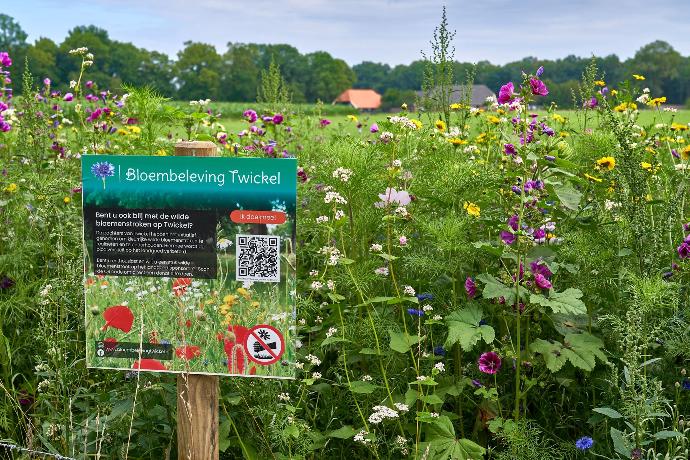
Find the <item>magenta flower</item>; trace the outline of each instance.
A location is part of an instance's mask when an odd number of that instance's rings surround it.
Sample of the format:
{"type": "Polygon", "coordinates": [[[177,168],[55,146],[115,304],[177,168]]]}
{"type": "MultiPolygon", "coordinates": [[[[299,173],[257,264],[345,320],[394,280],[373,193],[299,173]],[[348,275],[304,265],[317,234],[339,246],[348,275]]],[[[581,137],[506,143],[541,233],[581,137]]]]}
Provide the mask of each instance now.
{"type": "Polygon", "coordinates": [[[690,258],[690,244],[683,242],[677,249],[679,257],[682,259],[686,259],[690,258]]]}
{"type": "Polygon", "coordinates": [[[501,104],[504,104],[512,101],[515,95],[514,92],[514,83],[510,82],[500,87],[499,94],[497,101],[501,104]]]}
{"type": "Polygon", "coordinates": [[[85,83],[86,88],[87,88],[91,89],[93,86],[94,85],[93,81],[89,80],[85,83]]]}
{"type": "Polygon", "coordinates": [[[518,229],[518,226],[519,216],[514,214],[514,215],[511,216],[508,221],[508,225],[515,231],[519,230],[518,229]]]}
{"type": "Polygon", "coordinates": [[[484,352],[479,358],[478,362],[479,370],[484,373],[489,374],[496,374],[500,370],[501,366],[501,358],[497,353],[493,352],[484,352]]]}
{"type": "Polygon", "coordinates": [[[541,259],[537,259],[530,263],[530,268],[533,274],[540,274],[548,279],[552,276],[552,273],[546,264],[541,259]]]}
{"type": "Polygon", "coordinates": [[[254,110],[250,109],[248,109],[243,112],[243,115],[250,123],[254,123],[257,119],[258,118],[257,114],[254,110]]]}
{"type": "Polygon", "coordinates": [[[551,289],[552,285],[550,281],[542,274],[541,273],[537,273],[536,275],[535,273],[535,281],[537,286],[541,289],[551,289]]]}
{"type": "Polygon", "coordinates": [[[379,131],[379,127],[378,127],[377,123],[373,123],[370,127],[370,131],[371,133],[375,133],[379,131]]]}
{"type": "Polygon", "coordinates": [[[284,117],[282,114],[278,113],[274,115],[272,119],[272,122],[277,125],[282,123],[284,119],[284,117]]]}
{"type": "Polygon", "coordinates": [[[74,98],[73,94],[69,92],[68,93],[67,92],[63,98],[63,100],[67,102],[71,102],[74,98]]]}
{"type": "Polygon", "coordinates": [[[514,155],[516,154],[516,150],[515,146],[511,143],[508,143],[504,145],[504,154],[509,155],[514,155]]]}
{"type": "Polygon", "coordinates": [[[542,81],[535,78],[531,78],[533,79],[530,79],[530,85],[532,92],[533,95],[536,95],[545,96],[549,94],[548,88],[546,86],[542,81]]]}
{"type": "Polygon", "coordinates": [[[467,295],[469,299],[473,299],[475,297],[476,293],[476,285],[473,279],[469,277],[467,277],[465,283],[465,288],[467,295]]]}
{"type": "Polygon", "coordinates": [[[327,126],[331,124],[331,121],[328,119],[321,119],[320,121],[320,125],[322,128],[327,126]]]}
{"type": "Polygon", "coordinates": [[[504,244],[508,245],[512,245],[515,241],[516,239],[516,235],[509,231],[505,231],[505,230],[500,232],[500,237],[504,244]]]}
{"type": "Polygon", "coordinates": [[[8,53],[3,51],[4,52],[0,52],[0,66],[4,67],[8,67],[12,65],[12,61],[8,53]]]}
{"type": "Polygon", "coordinates": [[[49,86],[51,85],[51,81],[47,76],[43,81],[43,82],[45,86],[49,86]]]}

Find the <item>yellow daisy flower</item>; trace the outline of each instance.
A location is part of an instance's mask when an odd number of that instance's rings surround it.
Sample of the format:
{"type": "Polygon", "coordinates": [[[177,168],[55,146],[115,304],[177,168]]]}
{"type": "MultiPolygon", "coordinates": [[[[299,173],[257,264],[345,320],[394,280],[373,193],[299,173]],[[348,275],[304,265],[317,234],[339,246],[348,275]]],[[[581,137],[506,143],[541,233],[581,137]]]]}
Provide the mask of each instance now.
{"type": "Polygon", "coordinates": [[[469,215],[477,218],[480,217],[480,207],[474,203],[470,202],[465,202],[463,206],[469,215]]]}
{"type": "Polygon", "coordinates": [[[608,169],[610,171],[614,169],[615,167],[616,162],[614,157],[606,156],[608,157],[603,157],[597,160],[596,162],[599,167],[608,169]]]}
{"type": "Polygon", "coordinates": [[[645,80],[645,77],[642,75],[637,74],[633,74],[634,79],[637,80],[645,80]]]}

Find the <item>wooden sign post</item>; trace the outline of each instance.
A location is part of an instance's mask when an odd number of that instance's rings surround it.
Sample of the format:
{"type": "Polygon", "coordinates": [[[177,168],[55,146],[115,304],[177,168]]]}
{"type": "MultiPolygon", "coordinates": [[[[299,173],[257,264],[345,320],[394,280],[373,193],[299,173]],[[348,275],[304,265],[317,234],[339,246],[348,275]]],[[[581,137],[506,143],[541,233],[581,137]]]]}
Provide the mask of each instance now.
{"type": "MultiPolygon", "coordinates": [[[[177,381],[177,420],[178,460],[219,460],[219,449],[218,418],[219,404],[218,400],[219,380],[218,376],[187,374],[178,374],[177,381]]],[[[176,144],[174,152],[176,156],[198,156],[205,157],[218,156],[216,145],[212,142],[204,141],[183,141],[176,144]]]]}

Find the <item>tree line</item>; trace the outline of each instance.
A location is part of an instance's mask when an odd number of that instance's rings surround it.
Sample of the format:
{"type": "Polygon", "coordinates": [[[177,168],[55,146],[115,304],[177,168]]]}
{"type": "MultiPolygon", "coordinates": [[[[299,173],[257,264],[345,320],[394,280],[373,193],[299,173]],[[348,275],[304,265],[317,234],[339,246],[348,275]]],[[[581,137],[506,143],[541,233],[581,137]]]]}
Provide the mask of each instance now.
{"type": "MultiPolygon", "coordinates": [[[[27,43],[27,35],[12,17],[0,13],[0,50],[10,51],[15,63],[15,87],[20,91],[18,73],[26,58],[31,72],[36,78],[49,78],[63,89],[79,74],[81,59],[69,54],[69,50],[85,46],[96,56],[87,76],[102,88],[118,89],[124,84],[153,87],[165,96],[182,100],[209,99],[223,101],[255,101],[262,71],[267,69],[272,61],[278,66],[294,102],[332,101],[340,92],[351,87],[372,88],[384,95],[384,109],[415,100],[415,91],[421,89],[426,62],[421,59],[395,66],[367,61],[352,66],[324,51],[302,54],[294,46],[284,44],[229,43],[221,54],[213,45],[188,40],[174,59],[164,53],[140,48],[131,43],[111,39],[107,31],[92,25],[74,27],[60,44],[48,38],[40,38],[31,43],[27,43]]],[[[645,84],[654,96],[666,95],[668,103],[681,105],[690,102],[690,57],[682,55],[665,41],[655,41],[640,48],[633,57],[622,61],[616,54],[594,58],[607,83],[614,86],[619,82],[630,78],[633,73],[646,76],[645,84]]],[[[521,81],[521,71],[533,71],[541,65],[547,69],[544,78],[550,90],[546,103],[553,102],[564,108],[572,105],[572,93],[591,58],[571,55],[561,59],[549,60],[528,57],[501,66],[485,61],[476,63],[454,62],[454,73],[458,83],[464,83],[465,75],[473,75],[473,83],[486,85],[495,92],[507,81],[521,81]]]]}

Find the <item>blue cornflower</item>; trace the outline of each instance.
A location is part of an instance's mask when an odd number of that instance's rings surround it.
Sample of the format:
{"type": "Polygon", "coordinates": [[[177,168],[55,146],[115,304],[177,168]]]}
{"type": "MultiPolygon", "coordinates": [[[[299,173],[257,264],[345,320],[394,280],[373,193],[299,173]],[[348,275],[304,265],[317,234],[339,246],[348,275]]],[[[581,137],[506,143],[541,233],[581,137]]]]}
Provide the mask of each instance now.
{"type": "Polygon", "coordinates": [[[433,354],[437,356],[444,356],[446,355],[446,351],[444,347],[442,346],[435,346],[433,350],[433,354]]]}
{"type": "Polygon", "coordinates": [[[417,298],[420,302],[428,300],[433,300],[434,296],[430,293],[422,293],[416,295],[417,298]]]}
{"type": "Polygon", "coordinates": [[[91,167],[91,171],[93,175],[100,179],[105,179],[105,178],[114,176],[115,170],[114,165],[109,162],[105,161],[106,162],[100,162],[94,163],[91,167]]]}
{"type": "Polygon", "coordinates": [[[576,448],[583,451],[589,450],[593,446],[594,442],[592,438],[587,436],[584,436],[577,440],[575,444],[576,448]]]}
{"type": "Polygon", "coordinates": [[[423,310],[411,308],[406,311],[411,315],[414,316],[422,317],[424,314],[423,310]]]}

